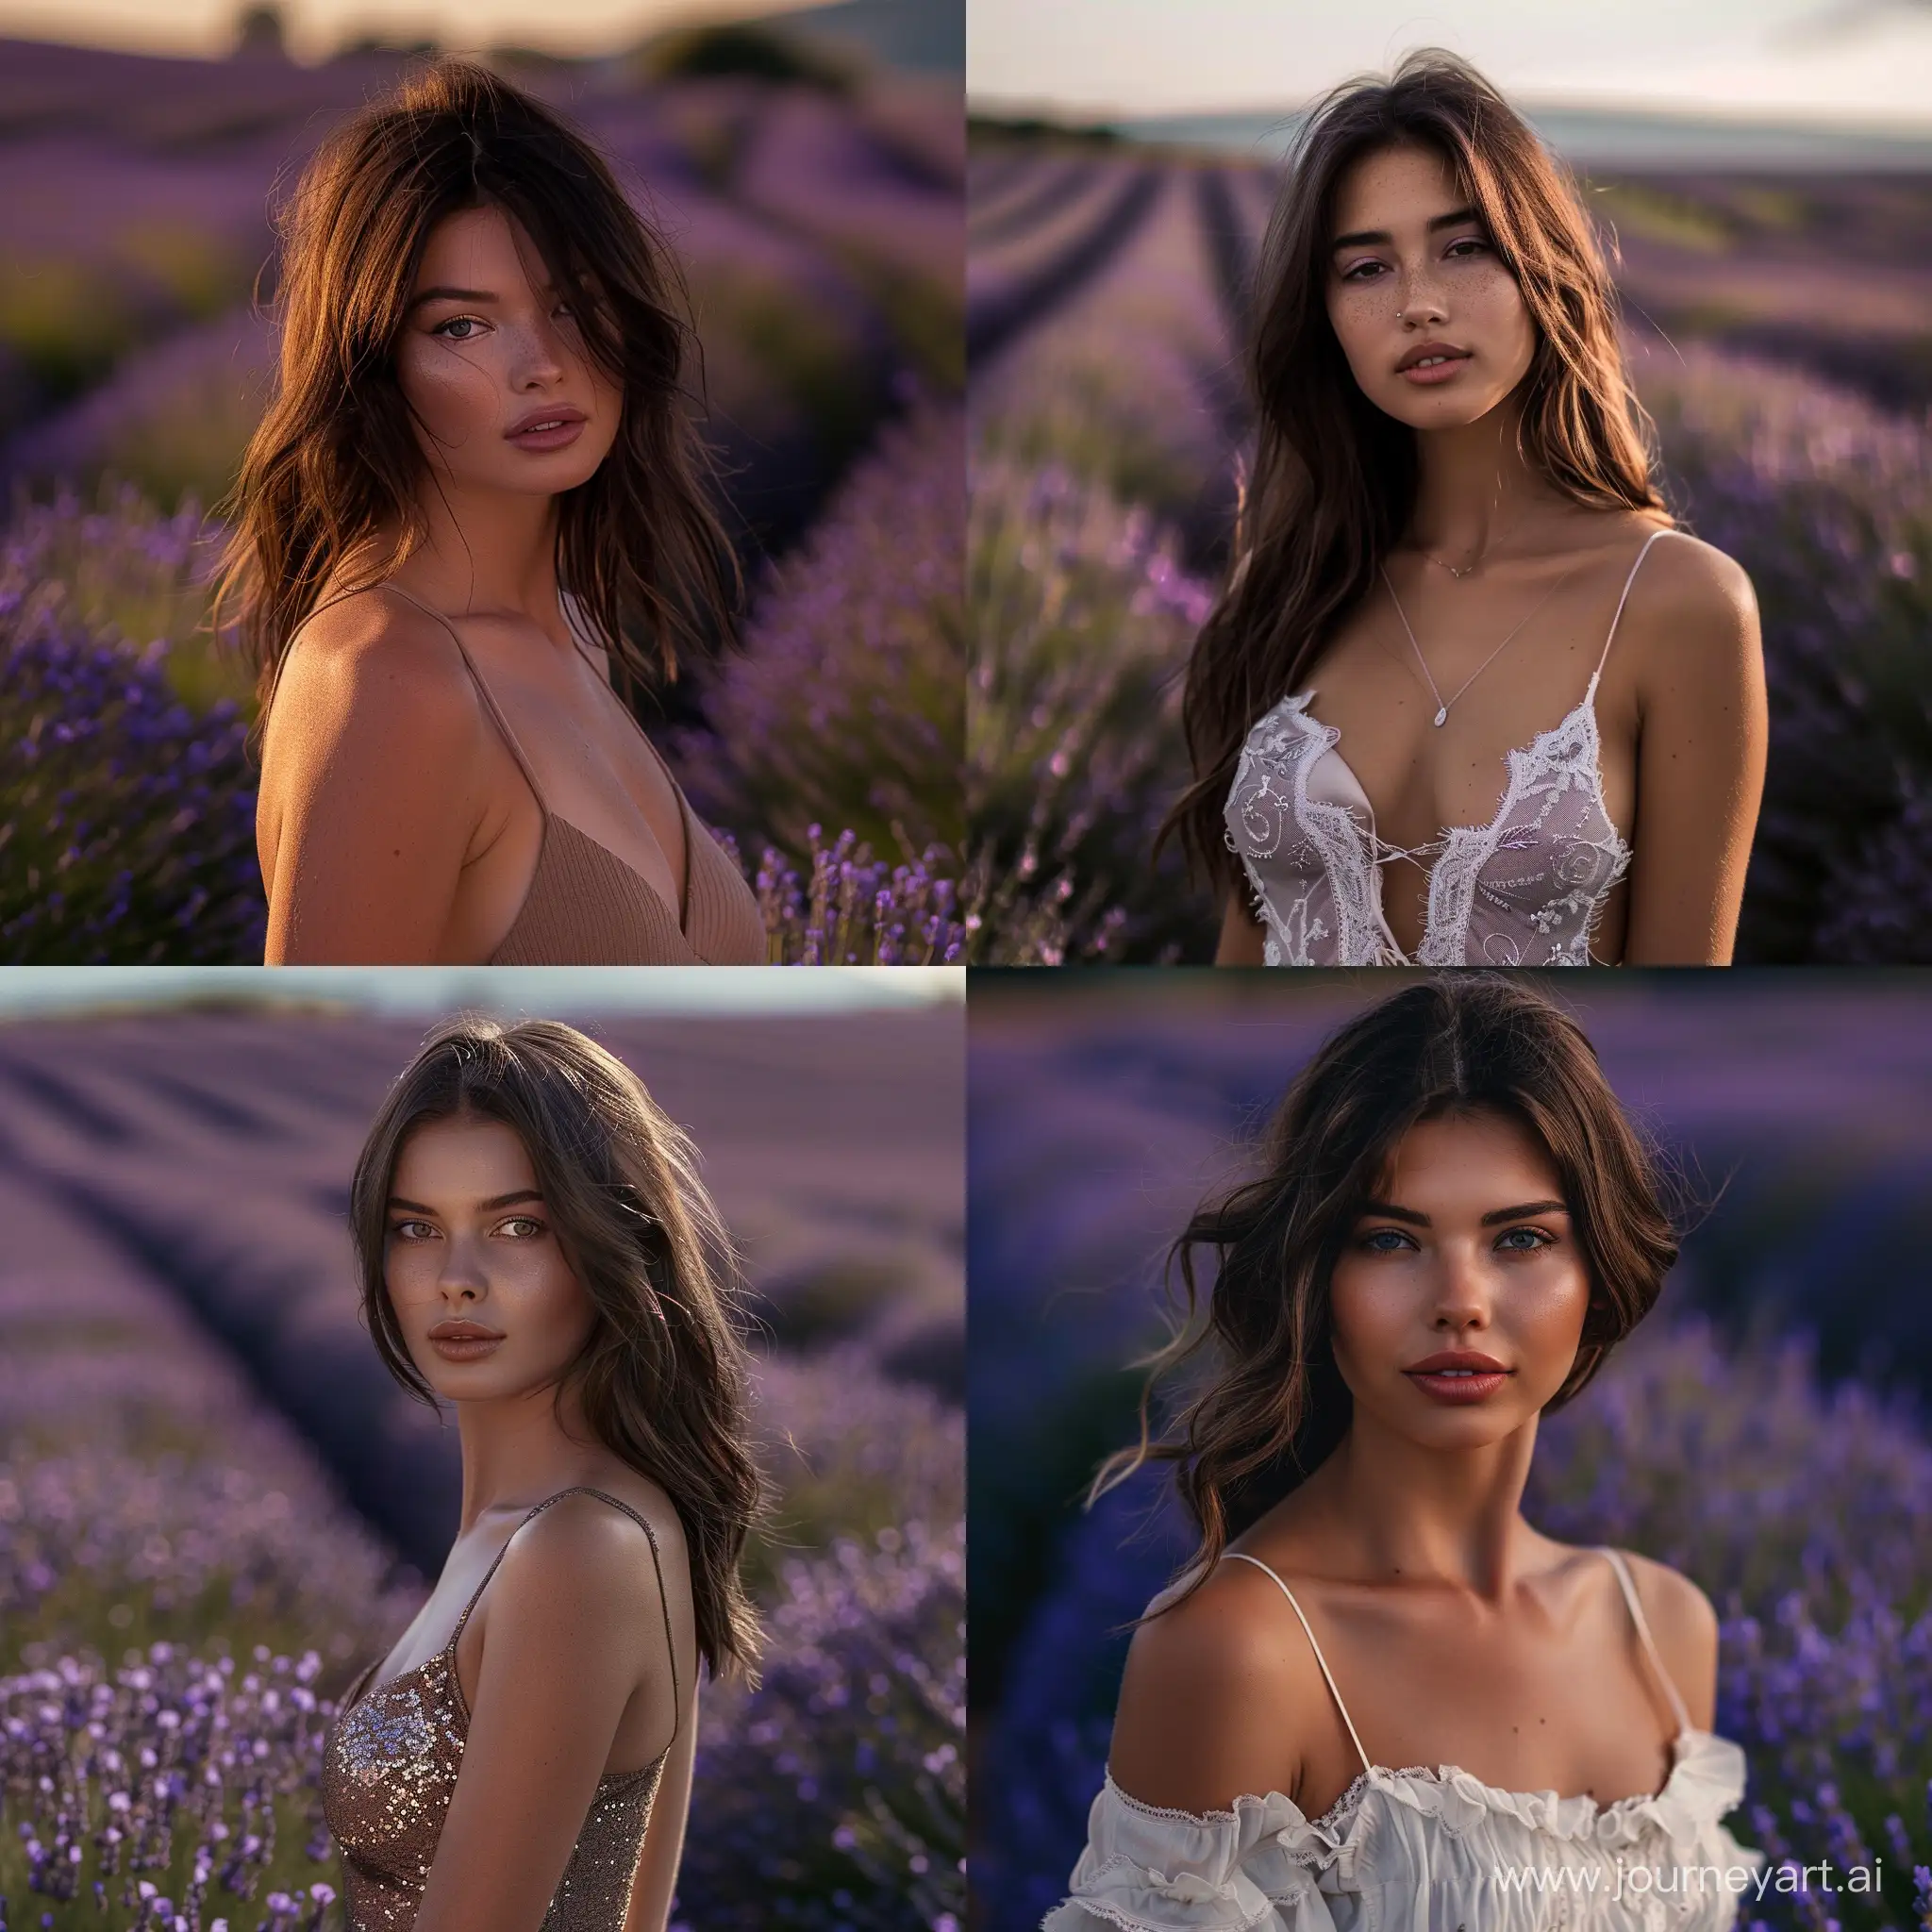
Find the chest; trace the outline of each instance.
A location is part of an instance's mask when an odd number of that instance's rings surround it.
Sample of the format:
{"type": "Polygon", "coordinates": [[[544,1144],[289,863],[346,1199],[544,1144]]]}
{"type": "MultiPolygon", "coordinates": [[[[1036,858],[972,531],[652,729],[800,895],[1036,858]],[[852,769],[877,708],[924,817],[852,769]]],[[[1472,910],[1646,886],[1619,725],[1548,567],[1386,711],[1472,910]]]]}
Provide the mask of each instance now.
{"type": "MultiPolygon", "coordinates": [[[[1553,1790],[1560,1797],[1589,1796],[1601,1807],[1631,1796],[1655,1794],[1670,1773],[1674,1718],[1647,1686],[1632,1630],[1594,1602],[1552,1615],[1524,1611],[1505,1624],[1465,1621],[1351,1593],[1349,1602],[1303,1603],[1369,1761],[1390,1769],[1457,1767],[1481,1782],[1511,1792],[1553,1790]]],[[[1363,1768],[1341,1709],[1327,1698],[1330,1721],[1318,1727],[1304,1759],[1299,1804],[1312,1817],[1331,1807],[1363,1768]]]]}

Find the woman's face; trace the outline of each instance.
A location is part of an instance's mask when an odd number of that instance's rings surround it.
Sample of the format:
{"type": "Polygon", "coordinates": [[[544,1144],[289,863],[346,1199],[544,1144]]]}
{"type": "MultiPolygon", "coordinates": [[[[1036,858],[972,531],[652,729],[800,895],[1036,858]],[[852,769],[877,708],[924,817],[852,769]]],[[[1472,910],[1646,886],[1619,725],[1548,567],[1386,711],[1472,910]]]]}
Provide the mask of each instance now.
{"type": "Polygon", "coordinates": [[[1393,1433],[1429,1444],[1464,1446],[1499,1440],[1533,1418],[1557,1391],[1574,1365],[1591,1289],[1552,1158],[1532,1133],[1507,1116],[1482,1113],[1419,1123],[1400,1141],[1380,1198],[1361,1215],[1332,1272],[1331,1299],[1334,1359],[1357,1406],[1393,1433]],[[1463,1383],[1424,1384],[1411,1372],[1441,1352],[1462,1350],[1490,1357],[1504,1373],[1463,1383]]]}
{"type": "Polygon", "coordinates": [[[415,1365],[439,1394],[460,1400],[521,1393],[558,1380],[591,1332],[596,1314],[560,1249],[527,1152],[516,1132],[497,1120],[458,1117],[425,1124],[408,1136],[396,1163],[389,1204],[384,1274],[395,1313],[415,1365]],[[432,1336],[439,1325],[451,1321],[472,1323],[503,1338],[469,1360],[440,1352],[432,1336]]]}
{"type": "Polygon", "coordinates": [[[431,231],[395,351],[398,384],[420,419],[418,437],[434,469],[460,488],[548,495],[578,486],[593,474],[613,446],[619,426],[623,391],[591,358],[566,303],[549,288],[542,258],[525,229],[498,208],[487,207],[450,214],[431,231]],[[562,418],[562,429],[530,432],[527,425],[562,418]]]}
{"type": "Polygon", "coordinates": [[[1337,339],[1362,391],[1383,411],[1419,430],[1465,425],[1486,415],[1516,389],[1531,366],[1538,336],[1518,284],[1498,255],[1442,158],[1427,149],[1402,145],[1365,156],[1349,169],[1340,183],[1326,283],[1326,307],[1337,339]],[[1449,358],[1432,367],[1415,366],[1432,349],[1449,358]]]}

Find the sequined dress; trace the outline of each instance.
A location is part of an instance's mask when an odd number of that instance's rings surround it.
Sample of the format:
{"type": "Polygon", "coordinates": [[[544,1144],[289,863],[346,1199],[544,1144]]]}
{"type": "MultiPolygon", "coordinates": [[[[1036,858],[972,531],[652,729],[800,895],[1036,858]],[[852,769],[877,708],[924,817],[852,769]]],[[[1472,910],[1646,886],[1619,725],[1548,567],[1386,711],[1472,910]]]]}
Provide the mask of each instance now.
{"type": "MultiPolygon", "coordinates": [[[[512,1532],[458,1619],[448,1643],[435,1657],[360,1696],[364,1683],[384,1659],[375,1658],[351,1687],[325,1740],[321,1785],[325,1822],[343,1854],[347,1932],[410,1932],[460,1768],[470,1717],[456,1669],[456,1644],[516,1532],[512,1532]]],[[[541,1924],[541,1932],[621,1932],[653,1804],[671,1745],[647,1766],[600,1778],[572,1855],[541,1924]]],[[[636,1509],[603,1491],[579,1485],[544,1500],[523,1520],[527,1523],[563,1496],[584,1491],[624,1511],[645,1529],[663,1592],[656,1535],[636,1509]]],[[[679,1709],[674,1647],[672,1666],[675,1711],[679,1709]]]]}

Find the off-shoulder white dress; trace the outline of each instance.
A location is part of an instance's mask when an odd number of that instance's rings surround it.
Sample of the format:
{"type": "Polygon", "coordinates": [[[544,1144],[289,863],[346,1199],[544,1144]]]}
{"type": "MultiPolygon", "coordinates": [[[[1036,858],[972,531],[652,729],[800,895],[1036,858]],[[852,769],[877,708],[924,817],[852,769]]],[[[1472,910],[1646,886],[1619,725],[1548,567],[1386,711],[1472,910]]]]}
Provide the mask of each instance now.
{"type": "MultiPolygon", "coordinates": [[[[1657,1652],[1622,1553],[1607,1548],[1640,1636],[1678,1718],[1672,1767],[1660,1791],[1599,1806],[1591,1797],[1500,1790],[1450,1765],[1392,1770],[1370,1764],[1310,1628],[1307,1637],[1365,1768],[1334,1806],[1311,1821],[1283,1793],[1238,1797],[1232,1810],[1195,1814],[1141,1805],[1108,1777],[1091,1807],[1089,1841],[1073,1873],[1071,1895],[1041,1922],[1045,1932],[1731,1932],[1744,1897],[1754,1898],[1765,1853],[1742,1847],[1719,1821],[1742,1800],[1746,1762],[1737,1742],[1694,1727],[1657,1652]]],[[[1307,1630],[1307,1621],[1285,1583],[1257,1558],[1241,1557],[1273,1575],[1307,1630]]]]}

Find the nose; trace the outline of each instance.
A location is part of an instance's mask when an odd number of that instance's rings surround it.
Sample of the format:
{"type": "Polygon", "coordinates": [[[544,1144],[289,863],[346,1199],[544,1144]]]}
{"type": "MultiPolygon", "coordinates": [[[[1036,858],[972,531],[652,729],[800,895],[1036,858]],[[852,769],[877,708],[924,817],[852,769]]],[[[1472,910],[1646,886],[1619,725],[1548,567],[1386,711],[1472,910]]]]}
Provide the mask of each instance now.
{"type": "Polygon", "coordinates": [[[1437,1329],[1458,1332],[1471,1327],[1486,1327],[1492,1305],[1492,1287],[1479,1242],[1449,1240],[1438,1249],[1432,1323],[1437,1329]]]}
{"type": "Polygon", "coordinates": [[[1419,328],[1446,322],[1447,306],[1433,277],[1424,270],[1404,271],[1398,317],[1408,328],[1419,328]]]}
{"type": "Polygon", "coordinates": [[[550,318],[539,318],[531,324],[514,330],[510,373],[513,387],[523,390],[561,380],[566,372],[561,330],[550,318]]]}

